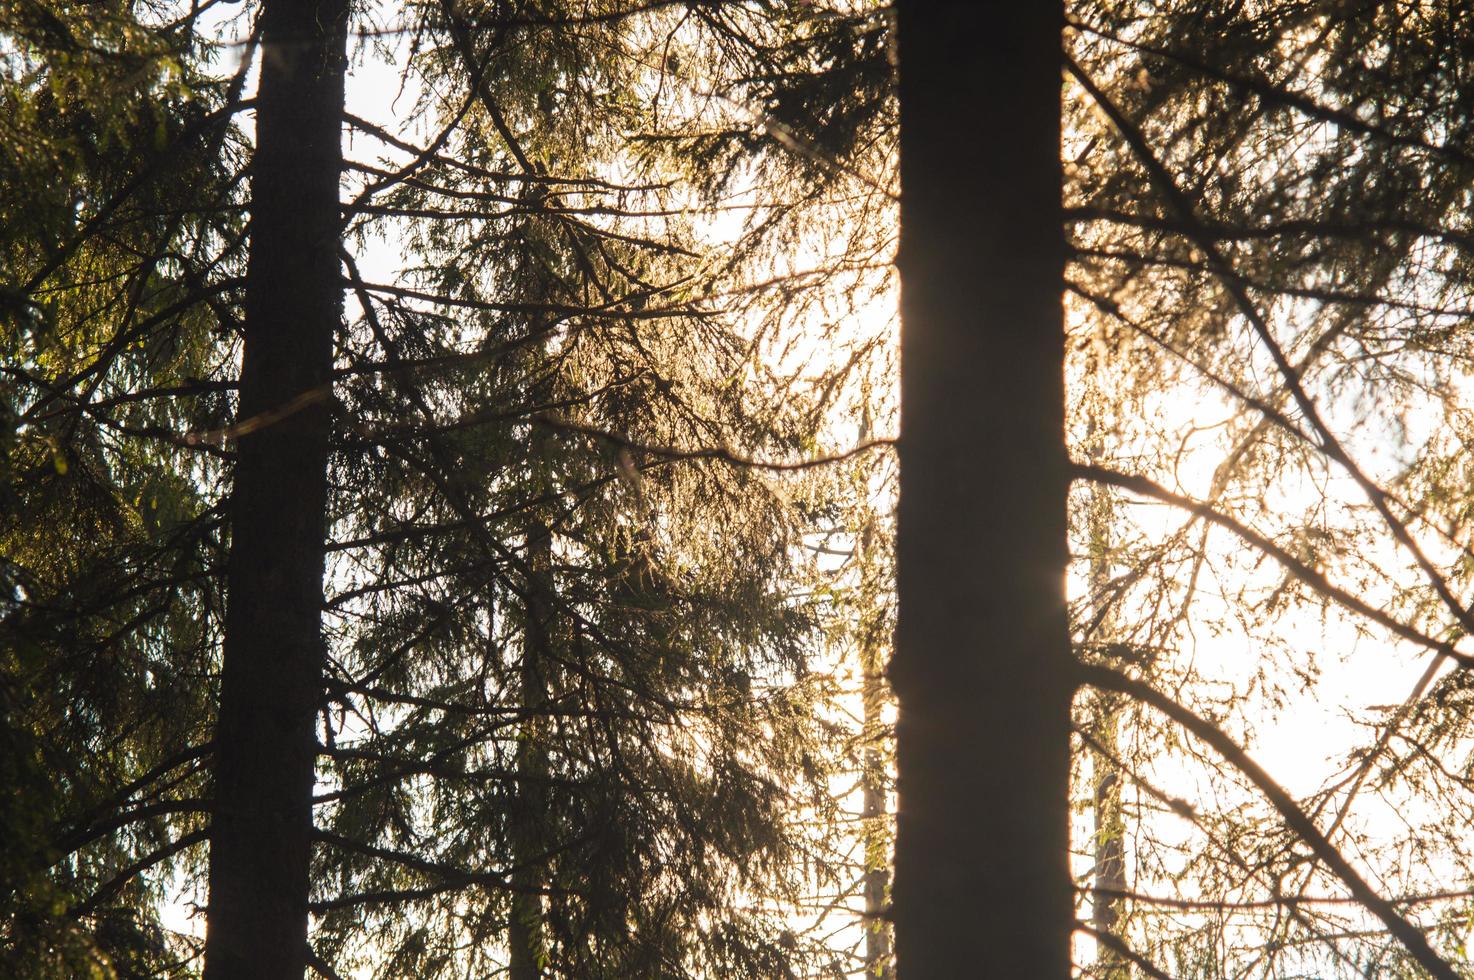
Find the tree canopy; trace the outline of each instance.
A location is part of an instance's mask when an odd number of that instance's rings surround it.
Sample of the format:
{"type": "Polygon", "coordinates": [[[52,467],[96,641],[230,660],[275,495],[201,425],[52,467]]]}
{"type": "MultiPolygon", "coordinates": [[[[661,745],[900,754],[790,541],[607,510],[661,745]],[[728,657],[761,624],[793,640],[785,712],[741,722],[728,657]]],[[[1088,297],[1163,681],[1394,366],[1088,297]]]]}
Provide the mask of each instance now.
{"type": "Polygon", "coordinates": [[[1075,0],[1062,6],[820,0],[429,0],[403,5],[17,0],[0,5],[0,769],[0,972],[19,977],[902,977],[980,972],[1081,977],[1466,976],[1471,901],[1469,646],[1474,588],[1469,307],[1472,19],[1459,4],[1075,0]]]}

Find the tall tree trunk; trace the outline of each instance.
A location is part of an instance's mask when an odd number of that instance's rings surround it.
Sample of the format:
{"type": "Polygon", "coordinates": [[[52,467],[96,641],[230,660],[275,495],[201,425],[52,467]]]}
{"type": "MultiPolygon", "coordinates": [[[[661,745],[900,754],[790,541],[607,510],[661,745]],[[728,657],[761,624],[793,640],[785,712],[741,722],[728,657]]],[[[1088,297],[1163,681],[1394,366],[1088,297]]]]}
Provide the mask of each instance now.
{"type": "MultiPolygon", "coordinates": [[[[542,784],[548,773],[539,722],[547,708],[548,694],[546,674],[551,664],[549,642],[552,608],[552,534],[547,524],[534,520],[527,531],[527,559],[528,577],[524,615],[521,678],[524,719],[520,730],[516,759],[518,806],[512,831],[514,870],[511,879],[512,893],[508,924],[509,980],[539,980],[543,910],[536,864],[544,850],[541,823],[545,819],[542,784]]],[[[546,438],[539,433],[539,444],[546,438]]]]}
{"type": "Polygon", "coordinates": [[[1067,477],[1063,414],[1061,167],[1059,162],[1060,4],[898,1],[901,139],[902,421],[898,548],[899,626],[891,673],[898,698],[898,840],[893,904],[898,973],[909,980],[993,977],[1069,977],[1072,898],[1067,862],[1071,675],[1064,593],[1067,477]]]}
{"type": "Polygon", "coordinates": [[[261,17],[262,65],[256,105],[257,130],[252,182],[251,232],[235,482],[230,505],[232,525],[220,707],[215,743],[215,812],[211,835],[205,980],[299,978],[305,965],[316,731],[324,655],[321,628],[326,513],[330,378],[334,336],[341,319],[339,191],[347,16],[347,0],[265,0],[261,17]]]}
{"type": "Polygon", "coordinates": [[[868,980],[892,980],[892,931],[886,915],[888,899],[890,858],[886,828],[886,780],[884,756],[881,746],[885,728],[881,713],[884,700],[883,677],[883,647],[868,637],[862,652],[864,727],[865,744],[862,757],[862,810],[865,856],[864,904],[866,917],[865,976],[868,980]]]}
{"type": "MultiPolygon", "coordinates": [[[[1121,923],[1124,900],[1119,893],[1126,889],[1123,839],[1124,823],[1119,776],[1112,768],[1114,761],[1098,756],[1094,791],[1095,861],[1092,888],[1092,926],[1099,934],[1123,939],[1121,923]]],[[[1102,942],[1097,945],[1096,975],[1107,980],[1123,980],[1130,975],[1130,966],[1118,949],[1102,942]]],[[[1094,727],[1096,740],[1107,750],[1115,751],[1115,712],[1103,705],[1094,727]]]]}
{"type": "MultiPolygon", "coordinates": [[[[893,980],[892,929],[886,912],[889,899],[891,858],[887,822],[887,778],[884,745],[886,730],[883,714],[886,693],[884,683],[886,649],[881,630],[882,619],[875,582],[874,523],[868,518],[859,538],[861,593],[860,663],[862,674],[862,822],[864,839],[865,873],[863,892],[865,916],[865,980],[893,980]]],[[[868,414],[859,441],[869,438],[868,414]]]]}
{"type": "MultiPolygon", "coordinates": [[[[1094,861],[1091,901],[1091,926],[1101,935],[1123,939],[1121,921],[1125,903],[1120,893],[1126,890],[1124,840],[1125,823],[1118,766],[1118,695],[1098,691],[1091,707],[1090,731],[1097,748],[1093,763],[1094,861]]],[[[1099,647],[1114,640],[1112,599],[1107,593],[1111,580],[1111,531],[1115,508],[1109,487],[1093,483],[1088,489],[1086,524],[1088,563],[1088,585],[1092,606],[1087,641],[1099,647]]],[[[1098,355],[1089,367],[1083,397],[1087,414],[1087,433],[1083,449],[1091,464],[1104,464],[1106,402],[1098,381],[1104,368],[1098,355]]],[[[1104,980],[1128,980],[1131,967],[1119,949],[1105,942],[1097,942],[1096,974],[1104,980]]]]}

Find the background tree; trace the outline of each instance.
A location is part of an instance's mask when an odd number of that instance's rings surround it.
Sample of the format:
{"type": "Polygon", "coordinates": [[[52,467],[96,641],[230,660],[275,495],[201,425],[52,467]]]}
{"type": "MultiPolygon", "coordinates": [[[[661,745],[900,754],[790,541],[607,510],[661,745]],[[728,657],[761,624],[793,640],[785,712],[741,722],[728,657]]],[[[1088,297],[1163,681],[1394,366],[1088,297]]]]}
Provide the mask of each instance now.
{"type": "Polygon", "coordinates": [[[777,975],[826,967],[831,953],[790,921],[801,889],[833,877],[822,838],[832,740],[814,711],[830,682],[806,667],[816,616],[788,593],[806,572],[795,564],[805,484],[743,464],[753,456],[798,456],[813,446],[814,403],[797,390],[772,388],[757,354],[769,340],[748,336],[721,301],[751,266],[705,242],[690,216],[705,192],[668,155],[701,120],[685,77],[649,69],[713,57],[709,25],[612,6],[603,19],[435,6],[425,11],[420,60],[437,113],[433,155],[409,150],[409,167],[362,166],[381,203],[354,205],[366,222],[409,219],[423,267],[413,287],[364,281],[350,264],[366,355],[346,372],[346,414],[354,420],[340,478],[353,487],[339,522],[345,592],[332,603],[344,621],[334,744],[323,881],[324,957],[349,963],[369,921],[385,973],[462,969],[467,959],[495,965],[535,918],[541,956],[512,955],[518,969],[560,975],[777,975]],[[673,106],[648,117],[662,90],[673,106]]]}
{"type": "Polygon", "coordinates": [[[1124,614],[1099,662],[1148,681],[1172,699],[1137,686],[1129,694],[1152,710],[1127,709],[1120,764],[1134,816],[1127,833],[1133,865],[1133,957],[1172,972],[1409,971],[1452,977],[1454,895],[1440,901],[1424,869],[1460,867],[1461,834],[1436,819],[1451,803],[1441,778],[1410,778],[1395,746],[1410,737],[1425,764],[1452,772],[1409,726],[1427,725],[1447,752],[1459,741],[1441,705],[1461,684],[1457,641],[1466,630],[1464,544],[1441,490],[1427,496],[1420,474],[1461,463],[1440,422],[1461,419],[1466,359],[1457,346],[1456,311],[1465,306],[1458,205],[1465,179],[1463,14],[1440,7],[1313,9],[1287,4],[1251,10],[1184,4],[1144,17],[1117,5],[1081,5],[1069,42],[1074,89],[1066,149],[1079,349],[1109,351],[1127,403],[1104,466],[1076,468],[1081,476],[1182,510],[1182,524],[1168,527],[1132,502],[1118,521],[1120,570],[1088,603],[1124,614]],[[1341,681],[1352,670],[1375,671],[1414,692],[1401,706],[1368,716],[1365,740],[1348,735],[1345,768],[1280,791],[1233,749],[1309,698],[1370,699],[1341,681]],[[1387,792],[1412,826],[1400,831],[1377,816],[1376,794],[1387,792]],[[1210,630],[1238,645],[1238,656],[1208,655],[1210,630]],[[1184,707],[1217,726],[1195,729],[1184,707]],[[1363,637],[1362,656],[1336,652],[1363,637]]]}
{"type": "Polygon", "coordinates": [[[209,648],[218,636],[220,519],[213,492],[220,471],[211,453],[185,445],[183,431],[210,427],[227,408],[213,310],[238,267],[240,228],[233,165],[240,151],[228,122],[243,79],[218,79],[198,69],[191,13],[175,19],[152,7],[20,5],[0,9],[3,69],[0,73],[0,268],[0,419],[0,579],[0,677],[5,781],[1,971],[13,976],[152,975],[177,968],[188,953],[158,923],[164,869],[191,861],[204,837],[205,784],[202,763],[210,733],[209,648]]]}

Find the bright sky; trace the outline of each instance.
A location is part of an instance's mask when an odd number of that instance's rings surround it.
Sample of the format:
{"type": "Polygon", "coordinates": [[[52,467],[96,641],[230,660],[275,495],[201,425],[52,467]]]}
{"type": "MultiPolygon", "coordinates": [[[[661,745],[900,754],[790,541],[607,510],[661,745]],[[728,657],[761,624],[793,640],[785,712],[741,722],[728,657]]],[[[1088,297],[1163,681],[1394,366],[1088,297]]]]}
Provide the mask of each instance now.
{"type": "MultiPolygon", "coordinates": [[[[1427,652],[1390,639],[1377,627],[1364,636],[1358,617],[1338,609],[1290,608],[1249,630],[1235,624],[1235,598],[1227,590],[1257,581],[1267,590],[1281,580],[1283,572],[1226,531],[1214,529],[1207,538],[1207,560],[1191,618],[1175,656],[1202,677],[1222,681],[1239,693],[1249,691],[1253,675],[1267,662],[1285,663],[1285,654],[1272,654],[1254,634],[1283,646],[1291,662],[1303,663],[1313,653],[1317,669],[1313,682],[1297,689],[1293,682],[1283,703],[1273,708],[1260,697],[1236,704],[1225,728],[1240,735],[1241,718],[1250,721],[1249,754],[1295,796],[1306,796],[1343,776],[1346,753],[1373,740],[1364,722],[1403,702],[1433,658],[1427,652]]],[[[1186,385],[1164,386],[1145,399],[1146,417],[1128,422],[1127,431],[1139,433],[1145,453],[1175,452],[1169,477],[1152,474],[1170,489],[1204,500],[1226,448],[1224,421],[1243,410],[1222,396],[1186,385]],[[1154,430],[1182,440],[1170,447],[1140,434],[1154,430]]],[[[1265,502],[1269,521],[1320,511],[1331,523],[1344,519],[1346,505],[1365,505],[1364,495],[1348,476],[1333,467],[1319,478],[1275,482],[1265,502]]],[[[1408,456],[1392,437],[1393,426],[1362,422],[1349,403],[1320,406],[1328,424],[1375,482],[1391,486],[1408,456]]],[[[1419,581],[1419,575],[1402,571],[1411,561],[1384,530],[1364,551],[1324,565],[1330,578],[1378,606],[1390,599],[1390,583],[1358,588],[1353,572],[1371,565],[1392,571],[1394,580],[1404,585],[1419,581]]],[[[1181,755],[1163,755],[1147,770],[1155,785],[1211,814],[1243,802],[1181,755]]],[[[1345,829],[1373,846],[1405,838],[1425,804],[1385,798],[1369,788],[1361,793],[1345,829]]],[[[1150,501],[1135,500],[1117,508],[1117,533],[1132,528],[1154,541],[1185,524],[1182,511],[1150,501]]],[[[1166,812],[1150,821],[1157,840],[1183,846],[1182,859],[1162,870],[1172,872],[1203,843],[1186,819],[1166,812]]],[[[1432,400],[1428,404],[1400,406],[1408,445],[1416,447],[1435,435],[1444,419],[1432,400]]],[[[1128,853],[1128,874],[1133,888],[1148,894],[1195,896],[1194,885],[1132,867],[1128,853]]],[[[1376,885],[1377,874],[1362,858],[1366,846],[1350,847],[1346,835],[1337,839],[1376,885]]],[[[1420,544],[1437,558],[1449,554],[1445,543],[1415,528],[1420,544]]],[[[1075,568],[1070,584],[1072,599],[1085,595],[1084,568],[1075,568]]],[[[1089,812],[1077,817],[1076,840],[1089,841],[1092,825],[1089,812]]],[[[1077,948],[1083,962],[1094,957],[1094,943],[1082,939],[1077,948]]],[[[1431,867],[1413,875],[1414,882],[1452,872],[1431,867]]],[[[1088,876],[1091,860],[1083,855],[1076,858],[1076,874],[1088,876]]],[[[1456,386],[1456,396],[1468,398],[1468,379],[1456,386]]],[[[1315,895],[1339,890],[1316,885],[1309,890],[1315,895]]],[[[1447,880],[1446,887],[1462,887],[1467,882],[1447,880]]],[[[1141,833],[1128,827],[1128,843],[1141,833]]]]}

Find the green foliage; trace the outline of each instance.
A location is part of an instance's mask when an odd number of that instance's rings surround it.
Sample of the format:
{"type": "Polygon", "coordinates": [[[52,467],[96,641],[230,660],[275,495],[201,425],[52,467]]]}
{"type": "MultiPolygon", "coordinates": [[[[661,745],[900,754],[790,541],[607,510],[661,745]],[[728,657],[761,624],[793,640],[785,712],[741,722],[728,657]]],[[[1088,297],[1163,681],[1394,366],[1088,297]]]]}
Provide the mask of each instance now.
{"type": "MultiPolygon", "coordinates": [[[[866,184],[838,162],[847,155],[883,173],[890,79],[882,12],[773,6],[514,3],[408,6],[408,78],[425,82],[419,113],[435,152],[354,161],[344,242],[361,256],[383,233],[405,243],[410,269],[391,283],[347,282],[360,314],[338,336],[325,684],[314,884],[314,948],[336,971],[429,977],[503,968],[516,940],[546,976],[798,976],[842,969],[817,928],[794,933],[794,911],[814,894],[840,896],[856,873],[832,784],[853,766],[853,735],[832,719],[839,685],[822,653],[821,617],[837,595],[802,546],[813,525],[848,522],[828,474],[772,472],[740,461],[821,453],[823,420],[885,344],[874,336],[834,364],[775,367],[774,348],[806,307],[840,318],[884,256],[890,229],[857,227],[843,288],[817,270],[774,272],[783,249],[823,228],[833,199],[866,184]],[[711,232],[724,193],[748,185],[761,202],[734,242],[711,232]],[[715,113],[699,92],[708,71],[727,88],[715,113]]],[[[240,283],[247,251],[243,190],[250,145],[233,127],[246,69],[219,80],[195,13],[114,3],[0,7],[0,422],[0,556],[6,777],[38,791],[5,809],[4,873],[24,885],[4,900],[6,964],[38,976],[148,976],[191,972],[191,942],[160,927],[167,889],[198,882],[209,804],[209,751],[218,667],[240,283]]]]}
{"type": "Polygon", "coordinates": [[[8,795],[5,824],[3,925],[6,975],[140,977],[178,972],[183,950],[157,923],[158,874],[191,853],[174,842],[198,840],[204,776],[195,747],[207,741],[212,708],[208,674],[217,591],[211,580],[220,540],[211,502],[217,468],[183,450],[182,434],[224,410],[224,385],[212,380],[223,357],[209,306],[238,236],[226,87],[184,66],[199,53],[185,23],[162,24],[152,11],[116,4],[21,4],[0,8],[0,315],[0,685],[3,690],[6,785],[22,791],[8,795]]]}

